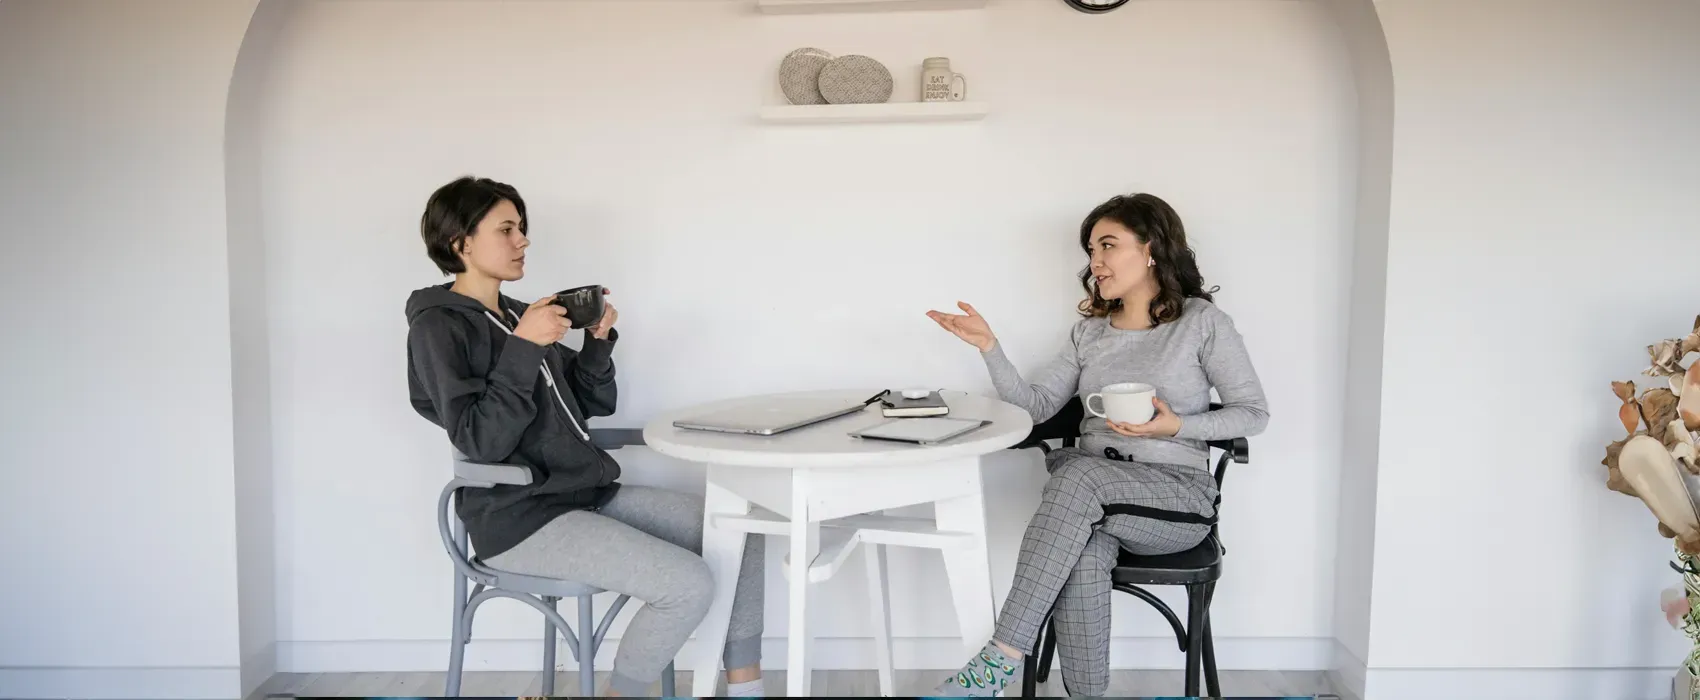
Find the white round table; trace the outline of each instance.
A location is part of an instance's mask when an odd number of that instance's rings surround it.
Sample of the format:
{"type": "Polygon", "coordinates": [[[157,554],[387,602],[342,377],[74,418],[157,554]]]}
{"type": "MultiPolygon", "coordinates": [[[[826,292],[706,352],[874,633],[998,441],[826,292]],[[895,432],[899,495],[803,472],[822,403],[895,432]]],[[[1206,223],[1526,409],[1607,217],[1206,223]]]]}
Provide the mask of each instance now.
{"type": "Polygon", "coordinates": [[[996,399],[950,391],[942,392],[953,418],[989,419],[991,424],[938,445],[920,445],[853,438],[848,433],[886,421],[876,404],[859,412],[767,437],[681,429],[672,425],[679,418],[744,403],[796,397],[865,400],[879,391],[870,390],[807,392],[741,398],[692,407],[656,417],[643,429],[646,446],[662,454],[706,465],[703,555],[717,583],[713,602],[697,634],[699,656],[694,665],[694,696],[714,696],[745,537],[750,533],[789,537],[788,695],[797,697],[809,695],[808,584],[831,577],[859,544],[864,546],[872,598],[882,695],[893,696],[889,614],[884,571],[885,545],[938,549],[944,557],[964,646],[964,659],[991,637],[995,614],[987,548],[986,521],[979,457],[1020,443],[1032,429],[1031,417],[1023,410],[996,399]],[[879,511],[927,503],[935,504],[934,519],[886,516],[879,511]],[[789,563],[808,562],[805,576],[789,563]]]}

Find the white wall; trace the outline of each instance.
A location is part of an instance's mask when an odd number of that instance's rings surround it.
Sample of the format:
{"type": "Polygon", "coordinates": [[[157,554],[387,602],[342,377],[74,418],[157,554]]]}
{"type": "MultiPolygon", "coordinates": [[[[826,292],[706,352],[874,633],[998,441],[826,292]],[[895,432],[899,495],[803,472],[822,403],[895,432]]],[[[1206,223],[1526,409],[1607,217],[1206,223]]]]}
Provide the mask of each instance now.
{"type": "Polygon", "coordinates": [[[1333,616],[1333,631],[1342,648],[1335,665],[1342,670],[1341,684],[1360,695],[1363,691],[1364,660],[1368,653],[1374,543],[1386,287],[1388,224],[1393,125],[1393,79],[1384,35],[1372,0],[1327,0],[1352,59],[1357,106],[1353,128],[1356,146],[1351,156],[1351,219],[1349,325],[1340,468],[1333,616]]]}
{"type": "MultiPolygon", "coordinates": [[[[440,280],[423,253],[415,223],[431,189],[464,172],[513,182],[528,197],[533,223],[530,276],[509,291],[523,299],[591,281],[609,285],[622,312],[621,411],[603,425],[637,425],[661,410],[721,397],[776,390],[927,384],[990,391],[974,351],[938,330],[922,313],[967,298],[986,313],[1022,367],[1033,368],[1059,350],[1078,298],[1076,228],[1085,211],[1112,194],[1143,188],[1169,198],[1185,216],[1209,280],[1249,341],[1275,413],[1252,464],[1229,475],[1224,523],[1232,564],[1215,603],[1224,666],[1326,668],[1329,661],[1334,512],[1345,339],[1353,95],[1348,57],[1321,5],[1280,2],[1147,2],[1094,18],[1052,2],[999,2],[982,12],[796,17],[759,17],[742,1],[610,3],[298,3],[281,33],[265,90],[262,148],[278,519],[280,664],[286,670],[442,668],[449,579],[429,508],[447,473],[442,436],[407,407],[402,304],[409,290],[440,280]],[[876,56],[895,70],[901,95],[914,90],[920,58],[945,54],[994,111],[983,124],[798,128],[754,124],[760,103],[779,100],[772,75],[785,52],[803,45],[876,56]]],[[[899,645],[909,663],[958,663],[941,566],[919,553],[894,561],[896,635],[940,641],[899,645]]],[[[1031,456],[993,459],[996,575],[1005,582],[1043,476],[1031,456]]],[[[530,668],[540,628],[532,612],[492,605],[475,630],[474,666],[530,668]]],[[[817,630],[828,639],[865,636],[857,574],[830,581],[817,630]]],[[[700,488],[700,473],[637,449],[620,454],[632,481],[700,488]]],[[[1115,663],[1130,666],[1178,665],[1172,643],[1118,640],[1115,663]]],[[[1118,601],[1117,637],[1155,638],[1167,629],[1134,601],[1118,601]]],[[[786,616],[773,553],[767,636],[783,637],[786,616]]],[[[822,664],[860,664],[865,657],[824,655],[822,664]]]]}
{"type": "Polygon", "coordinates": [[[1603,448],[1618,433],[1608,381],[1635,378],[1646,365],[1645,344],[1689,330],[1700,298],[1700,278],[1676,262],[1700,259],[1700,226],[1692,216],[1700,184],[1700,4],[1678,0],[1629,2],[1426,0],[1378,1],[1397,80],[1372,620],[1368,656],[1371,696],[1474,697],[1613,698],[1663,696],[1686,645],[1657,612],[1657,591],[1676,582],[1666,563],[1671,551],[1643,504],[1604,488],[1603,448]],[[1606,669],[1601,672],[1405,674],[1388,669],[1606,669]]]}
{"type": "Polygon", "coordinates": [[[0,8],[0,222],[10,263],[0,282],[0,310],[6,330],[0,411],[6,453],[0,490],[11,498],[0,512],[0,557],[9,578],[0,606],[0,695],[233,697],[238,691],[237,565],[232,474],[232,395],[223,170],[223,118],[231,70],[253,2],[38,2],[14,0],[0,8]]]}
{"type": "MultiPolygon", "coordinates": [[[[1083,211],[1112,192],[1150,188],[1186,214],[1207,272],[1248,337],[1276,410],[1253,465],[1233,472],[1225,515],[1234,568],[1215,607],[1225,667],[1315,668],[1333,634],[1367,666],[1369,697],[1657,697],[1683,648],[1655,611],[1669,549],[1640,503],[1604,489],[1599,457],[1614,431],[1608,380],[1636,377],[1648,341],[1686,330],[1700,281],[1660,271],[1700,245],[1689,211],[1700,177],[1699,7],[1687,2],[1379,0],[1396,90],[1367,80],[1364,4],[1146,1],[1094,18],[1045,2],[997,2],[986,12],[816,18],[757,17],[730,2],[290,4],[278,43],[243,49],[252,2],[7,2],[0,4],[0,227],[18,264],[3,278],[6,363],[4,509],[2,558],[29,566],[0,605],[0,696],[228,697],[251,687],[275,631],[284,670],[441,669],[448,581],[428,510],[445,472],[434,432],[406,408],[400,341],[405,290],[435,281],[412,224],[429,189],[464,171],[507,178],[530,196],[537,229],[533,276],[513,290],[524,298],[593,278],[614,288],[625,317],[622,412],[604,424],[633,426],[664,407],[753,391],[929,382],[986,391],[974,356],[919,315],[967,297],[986,312],[1025,368],[1058,348],[1075,298],[1073,229],[1083,211]],[[949,54],[995,112],[981,124],[781,129],[751,123],[780,54],[802,44],[886,59],[908,92],[920,57],[949,54]],[[1385,275],[1377,273],[1376,180],[1391,180],[1385,275]],[[1375,106],[1395,97],[1391,154],[1374,151],[1375,106]],[[891,259],[925,261],[935,274],[897,283],[891,259]],[[266,578],[275,563],[275,630],[266,578]]],[[[936,562],[918,555],[894,562],[899,653],[914,663],[954,657],[924,640],[953,628],[936,562]]],[[[1041,481],[1030,456],[990,459],[1000,580],[1041,481]]],[[[492,605],[470,660],[475,667],[529,667],[539,626],[528,612],[492,605]]],[[[1122,667],[1176,664],[1149,612],[1120,601],[1113,661],[1122,667]]],[[[861,593],[850,574],[830,584],[820,626],[829,637],[859,637],[861,593]]],[[[637,450],[623,455],[634,480],[691,488],[698,473],[637,450]]],[[[861,663],[859,645],[828,641],[845,666],[861,663]]],[[[783,632],[782,594],[769,610],[770,635],[783,632]]]]}
{"type": "Polygon", "coordinates": [[[270,378],[271,363],[264,230],[261,212],[260,150],[261,92],[276,36],[288,11],[287,0],[265,0],[257,4],[235,61],[226,111],[226,160],[225,164],[233,395],[233,422],[240,637],[243,696],[249,695],[276,671],[278,614],[276,589],[278,576],[270,378]]]}

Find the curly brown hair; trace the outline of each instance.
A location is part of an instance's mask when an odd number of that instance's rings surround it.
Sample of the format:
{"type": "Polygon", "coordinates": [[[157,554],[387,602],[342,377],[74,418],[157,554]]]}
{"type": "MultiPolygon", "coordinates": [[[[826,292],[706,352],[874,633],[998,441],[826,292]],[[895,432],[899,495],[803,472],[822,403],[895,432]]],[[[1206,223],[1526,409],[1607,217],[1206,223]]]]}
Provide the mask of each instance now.
{"type": "MultiPolygon", "coordinates": [[[[1194,251],[1188,245],[1183,224],[1178,214],[1167,202],[1152,194],[1116,195],[1094,208],[1085,218],[1080,228],[1079,241],[1081,249],[1091,256],[1091,231],[1100,220],[1107,218],[1126,227],[1143,243],[1147,244],[1155,265],[1152,271],[1158,282],[1159,293],[1150,301],[1149,312],[1154,326],[1178,320],[1188,297],[1214,301],[1213,295],[1220,287],[1204,288],[1204,280],[1198,268],[1194,251]]],[[[1122,307],[1121,299],[1107,300],[1098,295],[1089,263],[1078,275],[1088,298],[1080,303],[1078,312],[1087,317],[1107,317],[1122,307]]]]}

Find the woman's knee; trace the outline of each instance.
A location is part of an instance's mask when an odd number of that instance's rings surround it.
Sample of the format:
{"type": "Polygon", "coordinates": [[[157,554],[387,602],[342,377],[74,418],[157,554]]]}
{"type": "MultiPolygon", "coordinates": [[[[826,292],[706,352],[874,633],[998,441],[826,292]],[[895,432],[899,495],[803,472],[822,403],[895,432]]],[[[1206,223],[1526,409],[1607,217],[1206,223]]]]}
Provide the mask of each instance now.
{"type": "Polygon", "coordinates": [[[682,557],[674,564],[652,573],[665,582],[663,593],[654,600],[644,602],[660,610],[674,611],[683,616],[698,619],[704,616],[713,599],[715,582],[707,563],[700,556],[682,557]]]}
{"type": "Polygon", "coordinates": [[[690,593],[689,597],[696,607],[705,612],[715,593],[715,581],[711,571],[705,560],[700,557],[693,557],[686,585],[690,593]]]}
{"type": "Polygon", "coordinates": [[[1060,460],[1051,472],[1045,486],[1045,491],[1086,486],[1088,473],[1094,468],[1092,460],[1076,457],[1068,457],[1060,460]]]}
{"type": "Polygon", "coordinates": [[[1075,510],[1083,506],[1086,501],[1093,500],[1093,490],[1080,468],[1065,468],[1053,473],[1046,483],[1041,493],[1041,501],[1075,510]]]}

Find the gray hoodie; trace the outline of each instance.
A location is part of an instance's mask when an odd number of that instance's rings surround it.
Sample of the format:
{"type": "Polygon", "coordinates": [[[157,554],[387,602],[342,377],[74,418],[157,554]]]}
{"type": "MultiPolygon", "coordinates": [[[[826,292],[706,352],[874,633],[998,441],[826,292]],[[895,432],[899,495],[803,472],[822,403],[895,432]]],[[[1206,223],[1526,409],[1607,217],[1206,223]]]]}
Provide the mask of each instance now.
{"type": "Polygon", "coordinates": [[[532,469],[532,485],[463,490],[457,509],[479,559],[489,559],[516,545],[557,516],[576,509],[596,509],[607,503],[619,486],[620,467],[613,458],[590,441],[585,419],[612,414],[616,407],[615,367],[611,358],[618,331],[601,340],[586,335],[581,352],[556,343],[546,347],[509,335],[528,306],[507,296],[500,297],[501,315],[444,285],[415,290],[407,300],[408,338],[408,373],[411,404],[419,414],[445,430],[449,443],[474,461],[523,465],[532,469]]]}

